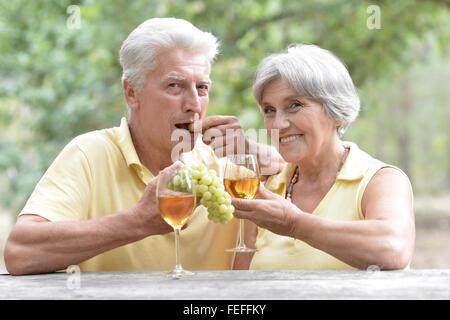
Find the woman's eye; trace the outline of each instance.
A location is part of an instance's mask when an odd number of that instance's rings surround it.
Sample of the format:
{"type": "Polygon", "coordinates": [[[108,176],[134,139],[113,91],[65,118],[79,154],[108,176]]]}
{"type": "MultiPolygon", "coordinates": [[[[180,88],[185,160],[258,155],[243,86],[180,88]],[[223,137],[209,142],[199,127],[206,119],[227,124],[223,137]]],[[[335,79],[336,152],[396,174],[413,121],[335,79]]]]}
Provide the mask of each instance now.
{"type": "Polygon", "coordinates": [[[294,102],[290,105],[290,108],[295,109],[296,109],[303,106],[303,104],[299,102],[294,102]]]}
{"type": "Polygon", "coordinates": [[[275,112],[274,108],[270,107],[266,107],[264,109],[263,108],[264,114],[270,114],[275,112]]]}

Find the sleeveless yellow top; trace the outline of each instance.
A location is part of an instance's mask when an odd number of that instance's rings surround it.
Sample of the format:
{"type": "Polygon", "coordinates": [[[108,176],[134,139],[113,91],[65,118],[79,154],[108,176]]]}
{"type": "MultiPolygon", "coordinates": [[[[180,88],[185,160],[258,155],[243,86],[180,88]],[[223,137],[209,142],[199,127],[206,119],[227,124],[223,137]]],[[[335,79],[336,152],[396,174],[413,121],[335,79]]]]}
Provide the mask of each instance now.
{"type": "MultiPolygon", "coordinates": [[[[361,202],[364,191],[368,183],[376,172],[383,167],[393,167],[373,158],[363,151],[359,149],[357,145],[351,142],[343,142],[344,146],[350,147],[348,155],[338,175],[334,184],[316,208],[312,214],[328,219],[349,221],[354,220],[363,220],[364,216],[361,209],[361,202]]],[[[255,246],[259,250],[255,253],[249,269],[267,269],[271,270],[290,269],[317,270],[326,269],[356,269],[324,252],[315,248],[300,240],[275,234],[265,229],[259,228],[255,246]]],[[[278,174],[270,177],[266,182],[265,187],[275,193],[285,196],[296,166],[290,163],[278,174]]]]}

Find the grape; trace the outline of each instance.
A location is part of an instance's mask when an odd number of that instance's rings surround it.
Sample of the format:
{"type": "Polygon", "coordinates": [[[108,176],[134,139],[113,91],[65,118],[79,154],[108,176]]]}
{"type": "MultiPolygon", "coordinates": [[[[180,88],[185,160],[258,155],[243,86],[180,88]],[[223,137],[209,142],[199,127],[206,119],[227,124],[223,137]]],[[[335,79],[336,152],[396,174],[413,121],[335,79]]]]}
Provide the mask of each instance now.
{"type": "Polygon", "coordinates": [[[171,182],[172,182],[174,186],[176,186],[180,185],[181,181],[180,175],[179,177],[178,175],[174,177],[171,182]]]}
{"type": "Polygon", "coordinates": [[[196,196],[201,198],[200,204],[206,207],[208,211],[208,219],[216,223],[220,223],[224,224],[233,218],[232,214],[235,210],[234,206],[231,203],[231,196],[225,190],[222,180],[217,176],[215,171],[211,169],[208,170],[202,163],[192,163],[190,164],[186,164],[182,167],[169,184],[168,188],[173,190],[195,192],[196,196]],[[190,182],[191,182],[189,187],[188,185],[186,177],[189,177],[190,182]]]}
{"type": "Polygon", "coordinates": [[[225,204],[220,204],[219,208],[219,212],[223,214],[224,214],[226,213],[228,208],[227,207],[225,204]]]}
{"type": "Polygon", "coordinates": [[[208,191],[208,187],[206,185],[200,184],[199,186],[198,184],[197,190],[200,194],[204,195],[206,191],[207,193],[208,191]]]}
{"type": "Polygon", "coordinates": [[[216,189],[214,192],[214,195],[218,198],[222,197],[224,196],[224,192],[226,191],[220,189],[216,189]]]}
{"type": "Polygon", "coordinates": [[[211,199],[212,195],[211,192],[207,191],[206,190],[203,194],[202,199],[208,200],[211,199]]]}
{"type": "Polygon", "coordinates": [[[194,169],[192,172],[192,178],[196,179],[200,179],[202,176],[202,172],[199,171],[194,169]]]}
{"type": "Polygon", "coordinates": [[[212,183],[212,179],[210,175],[203,175],[203,177],[201,179],[202,184],[206,185],[207,186],[211,184],[212,183]]]}

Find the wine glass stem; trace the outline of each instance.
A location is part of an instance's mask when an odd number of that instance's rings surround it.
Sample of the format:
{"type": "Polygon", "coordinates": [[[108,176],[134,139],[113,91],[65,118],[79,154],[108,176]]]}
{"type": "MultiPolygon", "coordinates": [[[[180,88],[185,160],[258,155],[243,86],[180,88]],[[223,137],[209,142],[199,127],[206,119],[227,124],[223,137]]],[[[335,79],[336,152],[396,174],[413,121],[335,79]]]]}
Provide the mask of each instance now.
{"type": "Polygon", "coordinates": [[[244,238],[244,219],[240,219],[239,234],[239,242],[238,247],[245,247],[244,238]]]}
{"type": "Polygon", "coordinates": [[[176,263],[175,270],[182,270],[181,262],[180,247],[180,228],[174,228],[175,234],[175,238],[176,256],[176,263]]]}

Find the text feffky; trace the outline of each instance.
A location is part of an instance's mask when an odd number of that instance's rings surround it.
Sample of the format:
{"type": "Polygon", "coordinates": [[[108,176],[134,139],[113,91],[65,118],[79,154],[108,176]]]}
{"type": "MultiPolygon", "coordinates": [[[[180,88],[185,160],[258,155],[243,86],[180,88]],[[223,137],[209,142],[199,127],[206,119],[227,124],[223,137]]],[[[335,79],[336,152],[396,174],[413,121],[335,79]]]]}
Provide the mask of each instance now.
{"type": "Polygon", "coordinates": [[[229,304],[226,308],[222,307],[220,308],[216,306],[197,306],[190,304],[189,306],[185,306],[183,310],[183,314],[188,315],[208,315],[213,318],[217,313],[225,313],[225,312],[229,315],[263,315],[266,305],[262,305],[256,304],[255,305],[249,304],[229,304]]]}
{"type": "Polygon", "coordinates": [[[236,305],[228,305],[228,308],[227,313],[230,314],[238,315],[245,314],[243,315],[254,314],[263,314],[265,309],[266,305],[252,305],[248,304],[242,305],[238,304],[236,305]]]}

